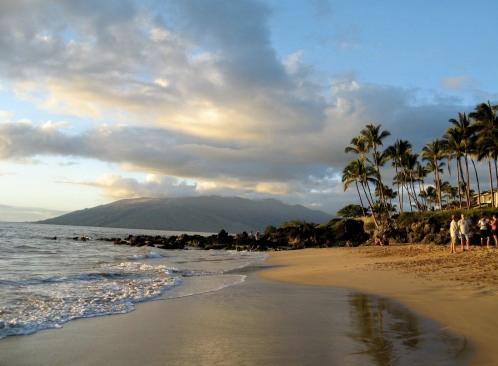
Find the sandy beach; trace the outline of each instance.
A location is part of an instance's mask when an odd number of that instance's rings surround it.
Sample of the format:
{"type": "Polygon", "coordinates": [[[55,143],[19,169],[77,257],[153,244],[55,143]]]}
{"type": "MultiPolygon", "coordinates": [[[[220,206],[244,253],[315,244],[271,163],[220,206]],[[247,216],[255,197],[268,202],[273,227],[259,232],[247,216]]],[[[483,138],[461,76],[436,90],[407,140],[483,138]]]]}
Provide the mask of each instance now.
{"type": "Polygon", "coordinates": [[[291,283],[348,288],[371,294],[376,294],[396,299],[416,311],[437,321],[449,329],[465,336],[476,348],[476,353],[472,360],[472,365],[498,365],[498,318],[496,313],[498,309],[498,251],[475,248],[468,252],[451,255],[446,247],[427,245],[405,245],[403,246],[315,249],[272,253],[269,263],[278,267],[260,274],[267,279],[291,283]]]}

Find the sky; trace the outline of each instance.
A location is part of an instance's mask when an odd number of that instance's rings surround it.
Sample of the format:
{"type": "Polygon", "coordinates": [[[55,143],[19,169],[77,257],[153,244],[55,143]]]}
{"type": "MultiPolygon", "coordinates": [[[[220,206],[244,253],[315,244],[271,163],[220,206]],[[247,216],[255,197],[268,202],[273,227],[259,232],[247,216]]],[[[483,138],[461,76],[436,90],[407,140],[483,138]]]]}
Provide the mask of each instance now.
{"type": "Polygon", "coordinates": [[[333,213],[347,203],[355,202],[354,192],[344,192],[339,175],[349,158],[343,149],[367,122],[380,124],[393,134],[386,145],[398,138],[409,139],[417,149],[440,135],[459,111],[471,111],[478,102],[498,100],[498,28],[496,24],[498,1],[420,0],[409,1],[328,0],[173,0],[169,1],[95,0],[2,0],[0,10],[0,206],[16,207],[16,218],[32,218],[17,207],[39,208],[46,215],[94,206],[125,198],[219,195],[277,199],[333,213]]]}

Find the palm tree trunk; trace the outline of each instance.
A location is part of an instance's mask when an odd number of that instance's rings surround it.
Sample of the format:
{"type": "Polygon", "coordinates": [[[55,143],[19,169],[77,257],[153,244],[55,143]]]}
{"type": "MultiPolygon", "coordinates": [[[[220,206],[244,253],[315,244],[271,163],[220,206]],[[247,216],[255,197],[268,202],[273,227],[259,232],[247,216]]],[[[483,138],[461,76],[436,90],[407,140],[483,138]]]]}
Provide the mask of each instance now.
{"type": "Polygon", "coordinates": [[[367,186],[365,187],[367,187],[371,202],[372,202],[372,207],[375,201],[372,194],[369,183],[367,182],[369,181],[363,183],[367,186]]]}
{"type": "Polygon", "coordinates": [[[419,202],[417,198],[415,187],[414,180],[412,175],[410,171],[410,181],[413,194],[413,197],[418,211],[419,209],[419,202]]]}
{"type": "Polygon", "coordinates": [[[463,165],[461,161],[460,162],[460,158],[459,156],[460,168],[461,181],[466,187],[467,185],[464,177],[463,170],[463,165]]]}
{"type": "Polygon", "coordinates": [[[406,190],[406,191],[408,195],[410,210],[410,212],[413,212],[413,207],[411,193],[409,190],[408,184],[405,181],[406,188],[405,186],[406,190]]]}
{"type": "MultiPolygon", "coordinates": [[[[365,188],[365,183],[361,182],[361,185],[364,192],[366,198],[369,204],[372,215],[376,228],[379,226],[377,221],[373,207],[373,203],[370,200],[367,194],[367,192],[365,188]]],[[[367,185],[368,188],[368,183],[366,183],[367,185]]],[[[370,188],[367,189],[370,191],[370,188]]],[[[370,195],[371,197],[371,194],[370,195]]]]}
{"type": "MultiPolygon", "coordinates": [[[[385,199],[383,183],[381,177],[379,162],[377,158],[377,148],[375,144],[373,148],[374,156],[374,162],[377,175],[378,184],[380,185],[380,196],[381,206],[382,208],[386,208],[386,203],[385,199]]],[[[389,212],[387,212],[387,216],[389,216],[389,212]]]]}
{"type": "Polygon", "coordinates": [[[398,199],[399,203],[400,213],[403,213],[403,209],[401,201],[400,190],[399,176],[397,163],[395,163],[395,170],[397,181],[397,189],[398,199]]]}
{"type": "Polygon", "coordinates": [[[401,211],[405,210],[404,209],[404,186],[401,181],[401,211]]]}
{"type": "Polygon", "coordinates": [[[425,204],[426,204],[423,196],[421,196],[422,190],[422,184],[420,178],[418,180],[418,185],[419,197],[421,197],[422,205],[420,211],[422,211],[424,203],[425,204]]]}
{"type": "Polygon", "coordinates": [[[437,198],[439,205],[439,209],[442,210],[442,204],[441,191],[439,173],[439,167],[437,159],[435,159],[434,162],[435,170],[436,188],[437,198]]]}
{"type": "Polygon", "coordinates": [[[495,162],[495,171],[496,183],[498,186],[498,168],[496,164],[496,157],[494,158],[495,162]]]}
{"type": "Polygon", "coordinates": [[[362,198],[359,190],[358,183],[359,182],[355,181],[355,184],[357,192],[360,202],[362,210],[363,216],[366,216],[365,212],[362,198]]]}
{"type": "Polygon", "coordinates": [[[476,167],[474,160],[471,157],[471,161],[473,166],[476,179],[478,194],[478,206],[481,207],[481,196],[480,183],[479,178],[476,167]]]}
{"type": "MultiPolygon", "coordinates": [[[[428,209],[428,202],[427,195],[425,195],[424,198],[425,203],[426,207],[426,212],[428,209]]],[[[427,193],[425,189],[425,182],[426,181],[422,180],[422,188],[425,194],[427,193]]]]}
{"type": "Polygon", "coordinates": [[[470,208],[471,204],[470,199],[470,180],[469,169],[468,160],[468,156],[469,155],[465,154],[466,176],[467,182],[466,192],[467,198],[467,208],[470,208]]]}
{"type": "Polygon", "coordinates": [[[491,158],[488,159],[488,164],[490,179],[490,187],[491,195],[492,201],[491,199],[492,205],[493,209],[495,206],[494,190],[493,186],[494,186],[493,180],[493,176],[491,168],[491,158]]]}
{"type": "Polygon", "coordinates": [[[456,160],[457,164],[457,182],[458,188],[459,206],[460,210],[462,207],[462,200],[461,185],[461,181],[459,171],[461,171],[460,160],[459,156],[456,160]]]}

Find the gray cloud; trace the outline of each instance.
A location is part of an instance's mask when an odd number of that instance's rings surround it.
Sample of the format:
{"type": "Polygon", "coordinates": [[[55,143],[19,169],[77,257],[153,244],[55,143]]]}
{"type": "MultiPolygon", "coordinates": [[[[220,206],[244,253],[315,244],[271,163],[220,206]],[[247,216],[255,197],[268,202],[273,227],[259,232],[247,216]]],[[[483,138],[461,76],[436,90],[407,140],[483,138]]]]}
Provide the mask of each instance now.
{"type": "Polygon", "coordinates": [[[119,176],[110,175],[99,178],[97,181],[83,181],[79,182],[69,181],[60,181],[57,183],[70,184],[75,184],[85,186],[96,187],[102,189],[105,196],[114,199],[149,197],[164,197],[191,196],[197,194],[196,185],[180,181],[172,177],[162,176],[150,176],[145,182],[141,182],[133,178],[126,178],[119,176]]]}
{"type": "Polygon", "coordinates": [[[353,80],[340,83],[334,87],[323,128],[318,131],[311,130],[298,135],[276,135],[273,143],[241,140],[223,141],[193,136],[162,128],[123,126],[105,126],[88,130],[76,135],[68,135],[57,125],[38,125],[26,123],[0,123],[0,156],[4,158],[27,158],[39,155],[77,156],[119,163],[131,164],[142,170],[189,178],[242,180],[255,182],[260,181],[290,182],[294,180],[308,180],[310,176],[323,177],[329,167],[338,172],[349,158],[344,153],[344,148],[366,123],[380,123],[393,134],[393,138],[408,138],[418,148],[436,136],[440,136],[447,126],[447,120],[463,108],[460,104],[412,104],[416,99],[416,91],[384,86],[362,85],[353,80]]]}

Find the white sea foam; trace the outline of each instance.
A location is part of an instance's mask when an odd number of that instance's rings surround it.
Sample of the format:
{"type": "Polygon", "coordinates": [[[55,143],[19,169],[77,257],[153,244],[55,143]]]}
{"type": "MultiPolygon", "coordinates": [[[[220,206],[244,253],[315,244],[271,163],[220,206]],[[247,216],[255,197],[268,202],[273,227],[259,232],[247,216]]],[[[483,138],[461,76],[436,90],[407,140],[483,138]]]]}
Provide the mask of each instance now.
{"type": "Polygon", "coordinates": [[[114,245],[110,243],[97,241],[73,241],[72,237],[123,237],[134,232],[130,230],[0,223],[0,331],[0,337],[33,333],[41,329],[61,327],[64,323],[73,319],[128,312],[134,309],[136,303],[159,298],[191,295],[214,291],[243,282],[246,276],[226,273],[262,260],[267,255],[260,253],[225,251],[204,251],[162,250],[146,251],[142,248],[114,245]],[[53,236],[60,239],[52,241],[53,236]]]}
{"type": "Polygon", "coordinates": [[[149,253],[141,254],[136,254],[132,256],[129,257],[130,260],[135,260],[154,259],[158,259],[163,257],[160,253],[154,252],[147,252],[149,253]]]}
{"type": "Polygon", "coordinates": [[[42,282],[22,285],[18,291],[20,295],[1,308],[0,315],[0,338],[11,335],[29,334],[45,328],[55,328],[72,319],[128,312],[134,309],[134,304],[157,297],[167,288],[175,285],[178,280],[168,274],[167,268],[163,265],[156,266],[137,262],[124,262],[114,265],[102,265],[102,275],[95,274],[75,276],[42,282]]]}

